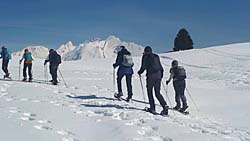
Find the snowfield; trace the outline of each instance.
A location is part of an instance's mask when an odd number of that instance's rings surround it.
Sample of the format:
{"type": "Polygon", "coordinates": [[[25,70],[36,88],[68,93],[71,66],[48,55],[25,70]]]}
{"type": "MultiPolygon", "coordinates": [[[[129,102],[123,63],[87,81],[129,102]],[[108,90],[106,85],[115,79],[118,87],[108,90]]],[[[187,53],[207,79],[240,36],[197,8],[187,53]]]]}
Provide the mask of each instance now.
{"type": "MultiPolygon", "coordinates": [[[[177,112],[169,111],[169,117],[164,117],[147,113],[141,110],[147,105],[147,96],[145,104],[137,73],[133,77],[133,87],[134,99],[132,103],[127,103],[124,101],[118,101],[113,99],[113,70],[112,65],[115,58],[90,59],[74,61],[64,61],[60,67],[60,69],[68,86],[66,88],[60,76],[60,81],[59,86],[55,86],[41,83],[44,79],[44,71],[43,60],[38,59],[34,61],[33,68],[34,80],[37,82],[27,83],[16,81],[6,81],[0,80],[0,137],[2,141],[184,141],[250,141],[250,43],[243,43],[230,45],[162,54],[160,54],[165,71],[164,76],[164,84],[168,77],[170,64],[173,59],[179,60],[181,65],[185,67],[188,75],[186,97],[187,95],[190,114],[186,116],[177,112]],[[198,108],[197,110],[189,95],[190,93],[198,108]]],[[[18,80],[18,71],[19,67],[18,63],[19,57],[13,57],[10,63],[10,69],[13,79],[18,80]]],[[[166,101],[170,104],[174,105],[174,93],[172,83],[167,87],[169,99],[166,101]]],[[[134,57],[135,66],[133,71],[137,72],[140,66],[141,61],[141,57],[134,57]]],[[[126,88],[124,82],[123,90],[126,98],[126,88]]],[[[166,99],[166,93],[162,87],[162,94],[166,99]]],[[[145,76],[143,76],[144,89],[145,91],[145,76]]],[[[161,112],[161,107],[157,106],[157,111],[161,112]]]]}

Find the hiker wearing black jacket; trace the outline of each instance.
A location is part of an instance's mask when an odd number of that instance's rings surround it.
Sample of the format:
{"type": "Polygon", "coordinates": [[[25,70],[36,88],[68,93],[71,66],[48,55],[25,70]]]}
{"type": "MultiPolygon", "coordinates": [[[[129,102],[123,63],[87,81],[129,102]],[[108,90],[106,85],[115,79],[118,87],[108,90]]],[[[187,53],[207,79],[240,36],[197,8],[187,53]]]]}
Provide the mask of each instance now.
{"type": "Polygon", "coordinates": [[[152,52],[152,48],[148,46],[146,47],[145,47],[143,56],[142,57],[142,61],[140,70],[138,72],[139,76],[146,70],[147,73],[146,74],[147,91],[150,107],[148,110],[149,112],[154,113],[155,113],[155,104],[153,96],[153,87],[154,89],[155,95],[158,100],[163,108],[162,112],[160,113],[163,115],[168,115],[168,107],[166,102],[160,92],[161,87],[161,83],[163,75],[163,68],[161,64],[159,56],[153,53],[152,52]]]}
{"type": "Polygon", "coordinates": [[[61,65],[61,57],[54,49],[50,49],[49,52],[49,54],[47,58],[44,63],[45,66],[48,61],[50,64],[49,68],[51,76],[52,76],[52,81],[51,81],[53,85],[57,85],[58,82],[57,77],[57,73],[59,65],[60,63],[61,65]]]}
{"type": "Polygon", "coordinates": [[[8,52],[7,48],[4,46],[2,46],[2,49],[0,55],[1,55],[0,58],[2,58],[2,69],[4,72],[5,73],[4,78],[10,78],[10,74],[8,70],[9,59],[10,60],[11,59],[11,55],[10,52],[8,52]]]}

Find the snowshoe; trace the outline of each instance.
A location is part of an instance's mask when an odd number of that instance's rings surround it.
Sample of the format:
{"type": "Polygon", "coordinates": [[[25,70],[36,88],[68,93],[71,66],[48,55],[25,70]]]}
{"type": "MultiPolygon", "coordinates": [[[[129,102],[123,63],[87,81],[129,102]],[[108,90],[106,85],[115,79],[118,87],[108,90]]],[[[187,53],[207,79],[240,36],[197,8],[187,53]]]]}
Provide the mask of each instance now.
{"type": "Polygon", "coordinates": [[[127,97],[125,100],[127,102],[132,102],[132,98],[127,97]]]}
{"type": "Polygon", "coordinates": [[[150,113],[154,115],[158,115],[158,113],[153,109],[146,107],[145,106],[144,111],[145,111],[150,113]]]}
{"type": "Polygon", "coordinates": [[[27,81],[27,78],[23,78],[22,81],[25,82],[27,81]]]}
{"type": "Polygon", "coordinates": [[[185,112],[188,107],[187,105],[185,106],[183,106],[179,111],[183,113],[184,112],[185,112]]]}
{"type": "Polygon", "coordinates": [[[115,92],[114,97],[120,101],[123,99],[121,98],[123,95],[121,92],[120,93],[116,93],[115,92]]]}

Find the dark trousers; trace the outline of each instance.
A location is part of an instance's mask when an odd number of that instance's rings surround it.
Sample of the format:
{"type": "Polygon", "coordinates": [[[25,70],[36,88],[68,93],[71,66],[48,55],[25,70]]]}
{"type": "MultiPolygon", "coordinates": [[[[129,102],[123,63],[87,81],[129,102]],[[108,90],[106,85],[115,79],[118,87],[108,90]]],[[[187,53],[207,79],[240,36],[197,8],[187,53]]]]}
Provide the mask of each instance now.
{"type": "Polygon", "coordinates": [[[9,71],[8,73],[8,68],[9,60],[3,60],[2,63],[2,70],[4,71],[5,75],[8,75],[9,71]]]}
{"type": "Polygon", "coordinates": [[[167,104],[160,92],[161,86],[161,79],[147,78],[147,90],[148,96],[150,107],[151,109],[155,110],[155,102],[153,96],[153,87],[154,89],[155,95],[158,100],[163,108],[165,108],[165,107],[167,104]]]}
{"type": "Polygon", "coordinates": [[[126,77],[126,81],[128,96],[130,98],[132,98],[133,93],[132,92],[132,74],[120,74],[122,75],[118,75],[117,80],[118,91],[119,93],[122,92],[122,83],[121,82],[123,77],[125,76],[126,77]]]}
{"type": "Polygon", "coordinates": [[[175,92],[175,96],[176,106],[181,107],[181,100],[182,102],[182,106],[187,106],[187,101],[186,97],[184,93],[185,92],[186,84],[185,80],[177,80],[176,82],[175,80],[173,84],[175,92]]]}
{"type": "Polygon", "coordinates": [[[23,77],[26,78],[27,78],[27,72],[26,71],[28,67],[28,73],[30,80],[32,77],[32,64],[30,63],[31,64],[24,63],[23,70],[23,77]]]}
{"type": "Polygon", "coordinates": [[[51,65],[49,66],[50,72],[50,73],[52,77],[53,82],[57,82],[57,75],[58,65],[51,65]]]}

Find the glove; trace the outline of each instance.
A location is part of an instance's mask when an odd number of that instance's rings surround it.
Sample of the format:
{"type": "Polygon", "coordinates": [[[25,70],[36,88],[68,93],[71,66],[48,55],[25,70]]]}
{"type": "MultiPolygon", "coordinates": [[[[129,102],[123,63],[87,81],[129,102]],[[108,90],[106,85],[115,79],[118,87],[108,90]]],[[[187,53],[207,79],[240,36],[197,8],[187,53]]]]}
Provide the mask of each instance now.
{"type": "Polygon", "coordinates": [[[45,60],[44,65],[45,66],[47,62],[45,60]]]}
{"type": "Polygon", "coordinates": [[[139,76],[141,76],[141,72],[139,71],[137,72],[139,76]]]}
{"type": "Polygon", "coordinates": [[[113,66],[114,70],[116,67],[116,65],[114,63],[113,66]]]}
{"type": "Polygon", "coordinates": [[[20,60],[19,63],[20,65],[22,62],[22,60],[20,60]]]}
{"type": "Polygon", "coordinates": [[[166,82],[166,85],[168,85],[170,81],[168,79],[166,82]]]}

